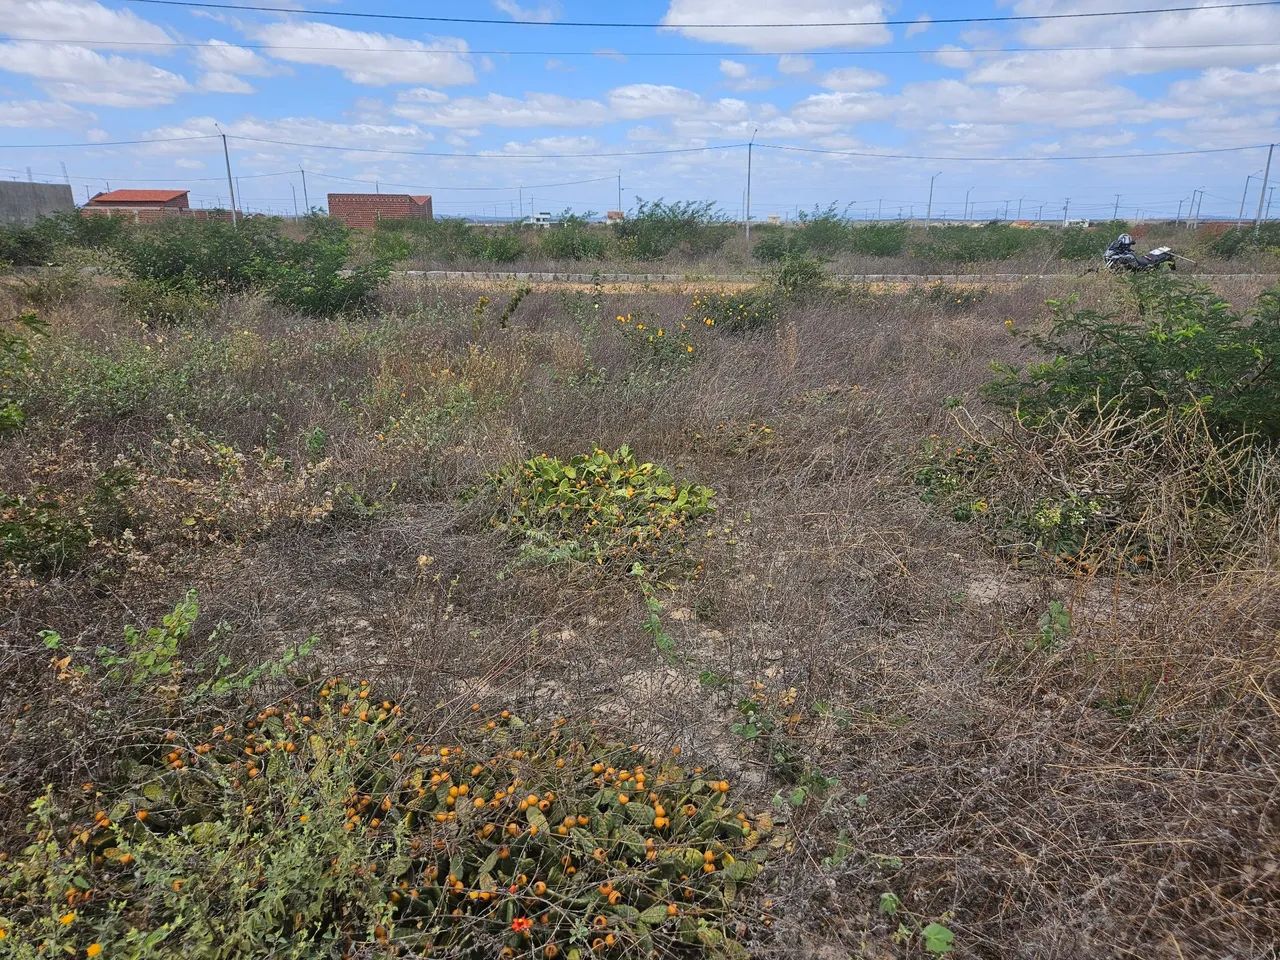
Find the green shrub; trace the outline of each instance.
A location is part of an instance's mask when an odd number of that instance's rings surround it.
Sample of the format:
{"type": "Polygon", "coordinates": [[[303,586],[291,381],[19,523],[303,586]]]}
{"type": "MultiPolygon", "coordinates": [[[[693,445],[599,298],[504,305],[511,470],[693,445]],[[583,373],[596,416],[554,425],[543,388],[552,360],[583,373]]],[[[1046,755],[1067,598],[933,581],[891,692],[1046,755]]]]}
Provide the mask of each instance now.
{"type": "Polygon", "coordinates": [[[55,250],[52,240],[33,226],[0,224],[0,268],[6,265],[21,267],[36,266],[46,264],[53,258],[55,250]]]}
{"type": "Polygon", "coordinates": [[[1043,420],[1094,403],[1111,404],[1128,413],[1201,411],[1218,434],[1227,439],[1253,434],[1272,440],[1280,438],[1280,301],[1280,290],[1273,289],[1261,295],[1251,312],[1240,313],[1207,286],[1160,275],[1141,275],[1131,278],[1132,314],[1125,316],[1075,309],[1074,300],[1049,302],[1054,322],[1046,333],[1014,331],[1017,336],[1049,357],[1022,370],[1002,366],[999,378],[986,389],[985,396],[997,404],[1043,420]]]}
{"type": "Polygon", "coordinates": [[[605,258],[608,247],[608,227],[592,226],[587,216],[577,216],[566,210],[560,217],[558,223],[543,231],[539,243],[540,252],[546,257],[557,260],[599,260],[605,258]]]}
{"type": "Polygon", "coordinates": [[[781,307],[780,287],[772,284],[764,284],[737,293],[719,290],[700,292],[693,295],[687,321],[694,325],[700,323],[709,328],[717,328],[733,333],[751,333],[773,326],[779,318],[781,307]]]}
{"type": "Polygon", "coordinates": [[[1280,221],[1271,220],[1260,224],[1256,229],[1251,225],[1226,231],[1210,243],[1209,250],[1212,255],[1228,260],[1251,253],[1263,251],[1280,249],[1280,221]]]}
{"type": "Polygon", "coordinates": [[[733,228],[712,202],[693,201],[666,203],[660,199],[652,202],[639,201],[634,213],[614,228],[622,250],[627,256],[642,260],[657,260],[674,253],[697,256],[719,250],[729,238],[733,228]]]}
{"type": "Polygon", "coordinates": [[[799,244],[803,250],[820,255],[831,256],[848,248],[850,228],[849,221],[837,212],[833,204],[824,209],[815,208],[810,214],[801,210],[796,234],[799,244]]]}
{"type": "Polygon", "coordinates": [[[886,257],[899,256],[906,248],[909,232],[905,224],[875,223],[864,226],[850,227],[847,238],[847,246],[851,252],[866,256],[886,257]]]}
{"type": "Polygon", "coordinates": [[[172,217],[133,233],[121,251],[126,271],[137,279],[170,285],[189,284],[215,295],[246,290],[255,282],[261,264],[276,264],[289,244],[280,234],[280,221],[267,218],[243,219],[236,228],[227,222],[172,217]]]}
{"type": "Polygon", "coordinates": [[[958,226],[937,226],[914,239],[911,252],[913,256],[926,262],[943,263],[970,263],[1008,259],[1026,251],[1038,242],[1035,231],[1018,228],[1005,224],[989,224],[978,227],[958,226]]]}
{"type": "Polygon", "coordinates": [[[791,253],[783,258],[770,278],[770,283],[786,298],[802,298],[812,296],[825,290],[828,278],[822,262],[814,257],[805,254],[791,253]]]}
{"type": "Polygon", "coordinates": [[[498,472],[489,479],[489,494],[500,503],[492,519],[493,526],[519,536],[525,558],[553,561],[569,560],[630,566],[640,555],[671,554],[681,548],[691,523],[712,509],[713,490],[697,484],[679,484],[663,467],[640,462],[625,445],[612,454],[602,449],[564,461],[544,454],[498,472]]]}
{"type": "Polygon", "coordinates": [[[34,356],[32,346],[33,338],[46,336],[48,328],[33,312],[26,312],[9,321],[15,329],[11,331],[0,325],[0,434],[20,426],[25,420],[25,398],[33,372],[34,356]]]}
{"type": "Polygon", "coordinates": [[[501,230],[473,230],[469,253],[477,259],[495,263],[510,263],[519,259],[525,252],[524,240],[518,227],[511,227],[501,230]]]}
{"type": "Polygon", "coordinates": [[[142,277],[127,280],[118,287],[116,293],[125,312],[149,328],[185,325],[204,319],[214,307],[214,303],[198,284],[188,276],[172,280],[159,280],[142,277]]]}
{"type": "Polygon", "coordinates": [[[476,231],[465,221],[454,217],[429,220],[384,220],[379,222],[374,237],[376,251],[379,243],[390,243],[380,238],[401,238],[408,243],[411,254],[428,261],[451,263],[473,256],[476,231]]]}
{"type": "Polygon", "coordinates": [[[918,293],[926,303],[940,308],[946,312],[962,313],[971,310],[983,301],[988,292],[984,287],[960,286],[939,281],[928,285],[918,293]]]}
{"type": "Polygon", "coordinates": [[[339,222],[328,218],[314,217],[309,219],[307,237],[301,241],[281,240],[275,258],[254,260],[250,273],[275,302],[311,316],[328,317],[363,306],[390,271],[390,261],[378,257],[350,266],[351,232],[339,222]]]}
{"type": "Polygon", "coordinates": [[[798,254],[803,252],[803,246],[797,234],[786,228],[778,227],[761,231],[763,235],[753,249],[753,255],[756,259],[766,263],[775,263],[790,255],[798,254]]]}

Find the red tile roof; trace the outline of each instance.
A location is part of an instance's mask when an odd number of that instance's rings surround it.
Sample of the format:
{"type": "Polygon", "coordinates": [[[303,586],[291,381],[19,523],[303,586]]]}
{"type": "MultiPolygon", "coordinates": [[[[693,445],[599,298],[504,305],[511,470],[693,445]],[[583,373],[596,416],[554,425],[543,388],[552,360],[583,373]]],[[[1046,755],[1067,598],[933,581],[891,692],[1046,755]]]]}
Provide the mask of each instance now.
{"type": "Polygon", "coordinates": [[[175,200],[188,194],[188,190],[159,190],[137,189],[122,189],[99,194],[92,198],[91,202],[112,202],[129,203],[152,202],[167,202],[175,200]]]}

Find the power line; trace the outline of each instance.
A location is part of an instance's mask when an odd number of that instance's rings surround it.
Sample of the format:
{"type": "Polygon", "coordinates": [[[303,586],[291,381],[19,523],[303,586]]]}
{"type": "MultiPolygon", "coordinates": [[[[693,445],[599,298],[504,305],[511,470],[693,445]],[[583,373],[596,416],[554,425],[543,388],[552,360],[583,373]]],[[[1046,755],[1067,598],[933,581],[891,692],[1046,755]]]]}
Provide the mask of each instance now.
{"type": "Polygon", "coordinates": [[[312,174],[322,178],[355,183],[370,184],[376,183],[413,189],[427,189],[457,191],[504,191],[509,192],[521,189],[541,189],[601,182],[615,182],[616,176],[602,177],[542,184],[519,184],[508,186],[446,186],[440,185],[428,187],[418,184],[399,183],[386,180],[373,180],[354,178],[322,173],[312,174]]]}
{"type": "Polygon", "coordinates": [[[129,140],[70,143],[38,144],[22,144],[0,143],[0,149],[56,149],[82,147],[98,147],[145,144],[178,142],[211,139],[217,139],[217,135],[198,135],[194,136],[159,138],[152,138],[129,140]]]}
{"type": "MultiPolygon", "coordinates": [[[[460,24],[513,26],[668,29],[764,29],[805,27],[814,28],[893,26],[913,25],[916,20],[871,20],[859,21],[744,23],[675,23],[553,20],[549,21],[520,21],[497,18],[469,18],[311,9],[297,7],[200,2],[196,0],[125,0],[125,2],[191,8],[297,14],[316,16],[460,24]]],[[[1250,0],[1243,2],[1104,11],[1033,15],[1011,15],[975,17],[936,18],[930,21],[933,25],[1061,20],[1147,15],[1165,13],[1272,6],[1280,5],[1280,0],[1250,0]]]]}
{"type": "Polygon", "coordinates": [[[348,147],[330,144],[320,144],[246,136],[228,135],[233,140],[317,149],[376,154],[446,158],[464,158],[510,160],[517,159],[567,159],[644,156],[681,154],[728,150],[746,146],[745,142],[695,147],[658,149],[637,151],[521,154],[503,153],[454,153],[444,152],[378,149],[369,147],[348,147]]]}
{"type": "MultiPolygon", "coordinates": [[[[367,47],[262,43],[195,41],[134,41],[11,36],[7,35],[0,39],[12,42],[76,45],[94,47],[194,48],[215,49],[233,47],[250,50],[317,52],[346,52],[435,56],[480,56],[595,57],[602,56],[696,58],[703,57],[772,57],[794,55],[795,51],[696,50],[690,51],[558,50],[504,50],[488,49],[436,50],[407,47],[387,47],[374,49],[367,47]]],[[[1280,47],[1280,42],[1254,42],[1013,47],[959,47],[805,51],[802,56],[815,57],[896,56],[946,54],[988,54],[1127,51],[1268,48],[1280,47]]]]}
{"type": "Polygon", "coordinates": [[[1137,159],[1226,153],[1262,149],[1269,145],[1265,143],[1234,147],[1187,150],[1120,154],[1029,156],[985,156],[892,154],[866,151],[850,151],[761,143],[756,143],[758,147],[785,151],[878,159],[980,162],[1014,162],[1071,161],[1121,159],[1137,159]]]}

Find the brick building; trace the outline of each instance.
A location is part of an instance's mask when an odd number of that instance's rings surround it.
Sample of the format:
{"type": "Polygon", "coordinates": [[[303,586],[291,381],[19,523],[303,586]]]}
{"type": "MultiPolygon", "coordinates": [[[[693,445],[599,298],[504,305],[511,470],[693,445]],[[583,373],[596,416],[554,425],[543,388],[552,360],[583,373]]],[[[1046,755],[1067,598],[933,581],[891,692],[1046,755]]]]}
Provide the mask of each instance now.
{"type": "Polygon", "coordinates": [[[124,189],[98,193],[80,209],[83,215],[119,215],[132,218],[136,222],[151,221],[169,216],[180,215],[190,212],[188,191],[171,189],[155,190],[124,189]]]}
{"type": "Polygon", "coordinates": [[[330,193],[328,197],[328,208],[330,216],[353,228],[371,229],[381,219],[433,219],[432,198],[428,195],[330,193]]]}

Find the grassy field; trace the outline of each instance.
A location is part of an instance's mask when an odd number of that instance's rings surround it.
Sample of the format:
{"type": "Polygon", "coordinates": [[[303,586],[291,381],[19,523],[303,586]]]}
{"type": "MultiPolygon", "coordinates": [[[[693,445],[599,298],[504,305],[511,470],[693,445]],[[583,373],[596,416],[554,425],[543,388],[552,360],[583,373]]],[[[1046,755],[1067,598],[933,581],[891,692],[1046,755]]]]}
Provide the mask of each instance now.
{"type": "Polygon", "coordinates": [[[1215,289],[1113,278],[890,290],[835,285],[796,259],[748,291],[554,290],[369,277],[355,290],[332,274],[347,248],[275,248],[272,271],[178,246],[75,255],[68,266],[8,274],[1,289],[0,395],[0,798],[0,953],[17,957],[924,957],[1266,957],[1277,945],[1280,586],[1280,303],[1261,281],[1222,279],[1215,289]]]}

